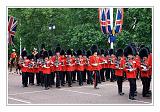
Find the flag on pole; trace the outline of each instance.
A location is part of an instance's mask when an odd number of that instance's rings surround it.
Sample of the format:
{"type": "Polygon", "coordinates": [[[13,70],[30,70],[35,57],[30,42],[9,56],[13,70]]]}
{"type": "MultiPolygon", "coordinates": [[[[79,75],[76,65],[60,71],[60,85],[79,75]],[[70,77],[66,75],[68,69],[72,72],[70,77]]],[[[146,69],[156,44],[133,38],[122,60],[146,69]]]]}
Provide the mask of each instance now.
{"type": "Polygon", "coordinates": [[[110,14],[110,9],[108,8],[99,8],[99,15],[100,27],[103,34],[112,33],[111,27],[110,14]]]}
{"type": "Polygon", "coordinates": [[[12,16],[8,16],[8,40],[9,44],[14,45],[14,39],[17,25],[17,20],[12,16]]]}
{"type": "Polygon", "coordinates": [[[118,8],[117,11],[116,15],[115,28],[115,33],[120,33],[122,31],[123,19],[124,9],[122,8],[118,8]]]}

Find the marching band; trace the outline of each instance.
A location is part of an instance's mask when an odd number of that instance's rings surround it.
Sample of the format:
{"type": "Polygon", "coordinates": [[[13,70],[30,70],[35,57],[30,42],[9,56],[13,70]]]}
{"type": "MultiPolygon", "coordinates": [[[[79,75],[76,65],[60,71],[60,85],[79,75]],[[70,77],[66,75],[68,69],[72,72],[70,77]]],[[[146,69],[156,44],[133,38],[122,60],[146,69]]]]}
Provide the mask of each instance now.
{"type": "Polygon", "coordinates": [[[41,50],[38,54],[37,49],[34,48],[31,55],[29,55],[24,48],[18,63],[21,68],[22,76],[22,83],[23,87],[28,87],[28,85],[35,85],[34,79],[36,75],[36,80],[37,86],[42,86],[46,90],[50,88],[55,85],[57,89],[60,88],[66,84],[68,84],[68,87],[72,87],[72,83],[78,82],[79,86],[83,86],[83,83],[86,82],[89,84],[93,85],[95,89],[99,89],[98,84],[102,82],[108,81],[112,82],[117,81],[118,89],[118,95],[124,95],[123,91],[122,91],[124,79],[128,80],[130,88],[129,93],[129,99],[134,100],[137,93],[136,81],[137,77],[140,77],[143,86],[142,93],[142,97],[151,97],[151,92],[150,87],[152,72],[152,53],[150,52],[148,47],[142,46],[139,50],[133,45],[129,44],[123,49],[117,49],[116,52],[112,49],[107,50],[101,49],[99,50],[97,45],[94,45],[88,50],[84,53],[84,51],[79,49],[75,53],[70,49],[66,50],[66,52],[59,46],[55,49],[54,54],[51,50],[47,51],[45,48],[44,44],[42,44],[41,50]]]}

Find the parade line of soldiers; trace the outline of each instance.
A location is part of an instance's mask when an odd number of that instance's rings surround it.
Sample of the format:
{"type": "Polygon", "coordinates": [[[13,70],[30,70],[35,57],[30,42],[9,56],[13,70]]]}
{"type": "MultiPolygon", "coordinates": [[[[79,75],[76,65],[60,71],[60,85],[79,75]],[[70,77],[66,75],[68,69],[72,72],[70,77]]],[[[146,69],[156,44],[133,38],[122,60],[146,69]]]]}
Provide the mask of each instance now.
{"type": "MultiPolygon", "coordinates": [[[[52,50],[47,51],[44,44],[42,44],[39,54],[36,48],[34,48],[31,55],[27,55],[26,49],[24,48],[18,62],[18,66],[21,70],[22,74],[22,81],[23,87],[28,87],[28,85],[35,85],[34,79],[36,75],[36,80],[37,86],[42,86],[47,90],[55,85],[57,89],[63,86],[67,85],[68,87],[72,87],[72,83],[78,82],[79,86],[83,86],[83,83],[85,83],[93,85],[95,89],[98,89],[98,84],[102,82],[108,81],[112,82],[117,81],[118,89],[118,95],[124,95],[122,88],[123,88],[122,84],[124,79],[128,80],[130,88],[129,99],[134,100],[137,95],[136,81],[139,77],[141,79],[143,87],[142,92],[142,97],[151,97],[151,92],[150,87],[152,71],[152,54],[149,49],[149,48],[144,45],[140,46],[138,51],[135,44],[131,44],[127,45],[124,49],[117,49],[115,53],[113,49],[106,50],[102,49],[98,49],[98,45],[93,45],[89,50],[85,52],[82,50],[73,51],[69,49],[65,51],[59,46],[57,46],[53,54],[52,50]]],[[[12,64],[15,57],[14,52],[15,54],[15,50],[11,55],[10,61],[12,64]]]]}

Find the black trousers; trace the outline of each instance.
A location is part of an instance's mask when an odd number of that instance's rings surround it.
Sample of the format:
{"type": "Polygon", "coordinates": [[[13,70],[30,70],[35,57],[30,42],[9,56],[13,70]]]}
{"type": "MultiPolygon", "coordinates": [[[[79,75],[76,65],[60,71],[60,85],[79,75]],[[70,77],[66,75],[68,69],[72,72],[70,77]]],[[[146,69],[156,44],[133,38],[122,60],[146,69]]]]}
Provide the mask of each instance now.
{"type": "Polygon", "coordinates": [[[43,87],[44,83],[44,73],[43,75],[42,71],[39,72],[40,76],[41,84],[43,87]]]}
{"type": "Polygon", "coordinates": [[[123,76],[117,76],[117,81],[118,89],[118,93],[122,93],[122,88],[123,76]]]}
{"type": "Polygon", "coordinates": [[[86,70],[85,70],[81,73],[83,73],[82,78],[83,76],[83,82],[86,82],[86,70]]]}
{"type": "Polygon", "coordinates": [[[87,83],[89,84],[93,84],[92,71],[88,71],[87,69],[87,83]]]}
{"type": "Polygon", "coordinates": [[[83,71],[77,71],[77,75],[79,78],[79,85],[83,85],[83,71]]]}
{"type": "Polygon", "coordinates": [[[129,96],[135,97],[134,96],[136,86],[136,82],[135,78],[130,78],[128,79],[130,86],[130,91],[129,96]]]}
{"type": "Polygon", "coordinates": [[[76,81],[76,71],[72,71],[72,81],[76,81]]]}
{"type": "Polygon", "coordinates": [[[94,84],[95,88],[98,84],[98,81],[99,77],[100,77],[98,69],[97,71],[96,69],[93,73],[94,84]]]}
{"type": "Polygon", "coordinates": [[[106,80],[109,80],[110,78],[110,69],[108,68],[106,68],[106,70],[105,74],[106,80]]]}
{"type": "Polygon", "coordinates": [[[67,76],[68,82],[68,86],[71,86],[72,84],[72,71],[67,71],[67,76]]]}
{"type": "Polygon", "coordinates": [[[65,84],[65,72],[63,71],[61,71],[61,77],[60,75],[61,85],[63,85],[65,84]]]}
{"type": "Polygon", "coordinates": [[[22,84],[25,86],[27,86],[28,82],[28,76],[29,78],[28,73],[29,72],[22,72],[22,84]]]}
{"type": "Polygon", "coordinates": [[[40,82],[41,84],[40,73],[36,73],[36,81],[39,86],[40,82]]]}
{"type": "Polygon", "coordinates": [[[50,84],[53,85],[55,84],[55,72],[51,72],[50,79],[50,84]]]}
{"type": "Polygon", "coordinates": [[[150,76],[148,79],[147,91],[151,90],[150,89],[150,86],[152,77],[150,76]]]}
{"type": "Polygon", "coordinates": [[[29,73],[29,84],[34,84],[34,73],[29,73]]]}
{"type": "Polygon", "coordinates": [[[50,85],[50,74],[44,74],[44,84],[45,88],[49,87],[50,85]]]}
{"type": "Polygon", "coordinates": [[[110,77],[110,81],[112,81],[116,80],[115,76],[115,72],[114,69],[110,68],[111,76],[110,77]]]}
{"type": "Polygon", "coordinates": [[[148,92],[148,88],[149,78],[145,77],[141,77],[142,84],[143,86],[142,95],[145,96],[148,92]]]}
{"type": "Polygon", "coordinates": [[[60,85],[60,83],[61,71],[57,71],[55,72],[56,74],[56,87],[59,87],[60,85]]]}
{"type": "Polygon", "coordinates": [[[104,75],[105,69],[103,67],[100,71],[100,75],[101,79],[100,77],[101,81],[105,81],[105,79],[104,75]]]}

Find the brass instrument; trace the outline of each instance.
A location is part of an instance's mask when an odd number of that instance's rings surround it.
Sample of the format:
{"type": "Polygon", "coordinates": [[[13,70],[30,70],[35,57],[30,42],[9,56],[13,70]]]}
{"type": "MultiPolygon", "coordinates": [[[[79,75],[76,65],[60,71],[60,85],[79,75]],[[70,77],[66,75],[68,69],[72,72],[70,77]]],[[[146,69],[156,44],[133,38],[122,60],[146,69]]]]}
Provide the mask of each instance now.
{"type": "Polygon", "coordinates": [[[67,54],[66,65],[72,66],[71,65],[71,60],[69,56],[67,54]]]}
{"type": "Polygon", "coordinates": [[[79,65],[80,65],[80,58],[78,56],[76,59],[76,64],[79,65]]]}
{"type": "Polygon", "coordinates": [[[129,58],[127,56],[125,65],[129,71],[132,71],[136,69],[133,68],[133,64],[129,61],[131,59],[129,58]]]}
{"type": "Polygon", "coordinates": [[[35,62],[33,60],[32,58],[31,63],[29,63],[28,67],[31,68],[33,68],[35,64],[35,62]]]}
{"type": "Polygon", "coordinates": [[[116,61],[115,59],[115,66],[118,70],[120,67],[120,62],[121,58],[119,56],[116,61]]]}
{"type": "Polygon", "coordinates": [[[146,63],[145,64],[145,60],[142,59],[141,62],[142,71],[148,71],[148,67],[146,63]]]}
{"type": "Polygon", "coordinates": [[[58,58],[60,57],[56,56],[54,57],[56,58],[54,64],[57,68],[58,67],[60,63],[59,64],[59,59],[58,58]]]}
{"type": "Polygon", "coordinates": [[[108,61],[112,64],[113,64],[113,60],[111,56],[110,55],[108,61]]]}

